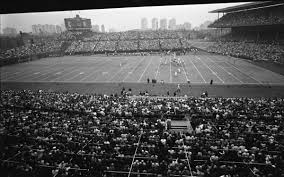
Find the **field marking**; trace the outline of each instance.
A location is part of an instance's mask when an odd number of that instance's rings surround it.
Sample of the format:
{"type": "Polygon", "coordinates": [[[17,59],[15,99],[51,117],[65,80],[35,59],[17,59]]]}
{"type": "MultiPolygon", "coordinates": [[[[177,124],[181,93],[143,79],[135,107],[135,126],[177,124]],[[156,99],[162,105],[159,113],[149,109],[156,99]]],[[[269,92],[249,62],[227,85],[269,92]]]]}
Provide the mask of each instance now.
{"type": "Polygon", "coordinates": [[[185,62],[183,61],[182,67],[186,77],[187,81],[189,81],[187,74],[185,71],[185,66],[184,68],[185,62]]]}
{"type": "Polygon", "coordinates": [[[153,58],[152,56],[151,59],[151,60],[145,68],[138,81],[136,82],[141,82],[141,80],[144,74],[152,62],[153,58]]]}
{"type": "Polygon", "coordinates": [[[172,75],[171,62],[171,57],[170,59],[170,83],[172,83],[172,75]]]}
{"type": "Polygon", "coordinates": [[[157,78],[160,67],[162,59],[162,57],[161,57],[158,68],[157,69],[155,76],[155,80],[157,80],[157,78]]]}
{"type": "MultiPolygon", "coordinates": [[[[8,76],[6,76],[5,80],[12,80],[22,78],[24,78],[28,76],[32,75],[32,73],[38,71],[34,68],[28,71],[25,70],[21,71],[19,70],[12,74],[12,73],[8,76]],[[19,75],[17,74],[22,74],[18,77],[13,75],[19,75]],[[18,78],[15,78],[16,77],[18,78]]],[[[55,66],[58,64],[55,64],[53,65],[44,66],[43,69],[42,67],[40,71],[44,71],[47,72],[55,66]]]]}
{"type": "MultiPolygon", "coordinates": [[[[75,69],[77,67],[75,66],[72,67],[68,69],[70,70],[68,71],[64,74],[60,75],[60,76],[50,80],[52,82],[59,79],[60,78],[61,78],[75,71],[80,69],[81,68],[75,69]],[[74,68],[75,70],[73,70],[74,68]]],[[[42,78],[45,79],[49,77],[47,77],[42,78]]]]}
{"type": "Polygon", "coordinates": [[[128,66],[132,63],[128,63],[128,61],[130,57],[128,58],[127,58],[126,62],[127,62],[123,67],[119,67],[121,68],[113,75],[114,76],[110,78],[107,82],[113,81],[111,80],[114,79],[118,74],[119,73],[125,69],[127,65],[128,66]]]}
{"type": "Polygon", "coordinates": [[[55,66],[56,65],[54,65],[52,66],[51,66],[43,70],[43,71],[45,71],[40,74],[36,75],[33,77],[33,72],[35,72],[34,70],[25,74],[22,74],[24,75],[17,78],[18,79],[26,79],[24,78],[32,80],[40,77],[46,74],[52,73],[53,72],[57,70],[59,68],[51,68],[55,66]]]}
{"type": "Polygon", "coordinates": [[[203,63],[213,74],[213,75],[217,76],[218,79],[223,83],[225,82],[216,74],[218,73],[216,73],[204,62],[197,56],[194,57],[198,59],[202,62],[200,63],[203,63]]]}
{"type": "Polygon", "coordinates": [[[198,69],[192,61],[191,59],[190,61],[193,65],[201,77],[204,82],[205,84],[206,82],[204,78],[198,69]]]}
{"type": "Polygon", "coordinates": [[[207,58],[217,65],[219,67],[229,74],[231,76],[238,80],[239,82],[244,83],[244,82],[239,79],[235,76],[233,76],[235,75],[229,72],[223,67],[209,57],[207,55],[206,58],[207,58]]]}
{"type": "MultiPolygon", "coordinates": [[[[79,80],[81,82],[82,82],[86,79],[93,75],[93,74],[98,72],[101,70],[96,70],[94,67],[94,71],[90,73],[84,77],[79,80]]],[[[101,66],[106,64],[110,62],[110,60],[113,60],[111,58],[107,58],[106,60],[99,61],[99,64],[96,66],[101,66]]]]}
{"type": "Polygon", "coordinates": [[[76,77],[85,73],[86,72],[81,72],[77,74],[65,80],[71,80],[76,77]]]}
{"type": "Polygon", "coordinates": [[[234,67],[236,69],[240,72],[244,74],[245,75],[246,75],[252,79],[256,81],[260,84],[261,84],[263,83],[253,77],[240,70],[232,64],[229,62],[225,62],[227,63],[234,67]]]}
{"type": "MultiPolygon", "coordinates": [[[[76,66],[71,66],[73,67],[69,67],[64,69],[60,68],[61,69],[63,70],[60,70],[54,74],[57,76],[62,77],[62,76],[67,74],[68,73],[62,74],[64,71],[73,70],[73,68],[76,68],[76,66]]],[[[46,72],[43,76],[42,74],[43,78],[41,78],[41,80],[48,79],[46,78],[50,77],[53,72],[50,73],[49,71],[48,74],[46,72]]],[[[55,72],[57,70],[59,70],[57,69],[55,70],[53,71],[55,72]]],[[[53,78],[52,81],[54,80],[53,78]]],[[[55,79],[57,79],[56,77],[55,79]]]]}
{"type": "Polygon", "coordinates": [[[136,70],[137,68],[142,62],[143,61],[147,58],[146,57],[142,57],[144,58],[140,60],[142,61],[138,62],[138,64],[129,72],[128,73],[124,78],[122,81],[123,83],[127,77],[134,72],[135,68],[136,70]]]}

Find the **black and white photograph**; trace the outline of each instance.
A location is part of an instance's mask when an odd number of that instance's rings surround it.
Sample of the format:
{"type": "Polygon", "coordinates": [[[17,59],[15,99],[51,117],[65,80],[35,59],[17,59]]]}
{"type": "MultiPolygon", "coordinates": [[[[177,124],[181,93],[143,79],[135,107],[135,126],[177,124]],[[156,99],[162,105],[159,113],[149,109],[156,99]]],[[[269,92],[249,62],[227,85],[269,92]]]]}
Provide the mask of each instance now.
{"type": "Polygon", "coordinates": [[[92,8],[79,10],[55,10],[0,13],[0,177],[7,177],[250,177],[284,177],[284,1],[249,1],[247,2],[223,2],[152,5],[92,8]]]}

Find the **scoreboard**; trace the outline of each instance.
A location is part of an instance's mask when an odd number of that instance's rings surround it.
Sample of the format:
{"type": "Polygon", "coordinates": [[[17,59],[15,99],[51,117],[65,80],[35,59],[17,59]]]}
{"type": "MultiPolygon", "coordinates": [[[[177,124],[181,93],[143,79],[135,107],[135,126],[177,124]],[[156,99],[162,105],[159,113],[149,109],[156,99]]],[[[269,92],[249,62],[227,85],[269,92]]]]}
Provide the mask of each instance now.
{"type": "Polygon", "coordinates": [[[80,30],[91,30],[92,26],[91,23],[91,19],[82,18],[78,15],[77,14],[75,18],[65,18],[64,20],[66,29],[70,31],[78,30],[82,31],[80,30]]]}

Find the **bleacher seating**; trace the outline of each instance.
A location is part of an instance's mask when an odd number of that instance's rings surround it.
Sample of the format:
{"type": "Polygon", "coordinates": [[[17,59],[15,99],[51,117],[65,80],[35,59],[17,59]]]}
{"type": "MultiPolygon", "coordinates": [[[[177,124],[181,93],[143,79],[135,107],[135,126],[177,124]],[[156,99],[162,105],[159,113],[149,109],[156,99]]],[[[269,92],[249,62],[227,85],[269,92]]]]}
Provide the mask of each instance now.
{"type": "Polygon", "coordinates": [[[1,117],[0,131],[3,145],[0,154],[2,176],[80,176],[84,177],[95,176],[141,175],[154,176],[254,176],[283,176],[283,133],[284,100],[280,98],[267,99],[239,98],[167,98],[143,97],[131,98],[115,95],[89,95],[85,94],[36,91],[25,90],[21,91],[2,90],[0,103],[1,117]],[[186,114],[190,116],[193,133],[178,133],[169,131],[165,119],[186,114]]]}

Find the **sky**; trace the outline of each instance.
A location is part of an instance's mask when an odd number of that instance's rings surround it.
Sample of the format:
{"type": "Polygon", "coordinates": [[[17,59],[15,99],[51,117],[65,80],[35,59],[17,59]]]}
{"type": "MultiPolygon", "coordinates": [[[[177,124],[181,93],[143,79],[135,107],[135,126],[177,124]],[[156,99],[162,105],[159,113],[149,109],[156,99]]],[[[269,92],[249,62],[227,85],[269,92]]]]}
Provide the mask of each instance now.
{"type": "Polygon", "coordinates": [[[177,24],[182,24],[185,22],[190,22],[193,28],[198,26],[208,20],[213,21],[218,18],[218,13],[208,13],[209,11],[217,9],[237,5],[245,3],[243,2],[241,3],[229,3],[207,4],[199,4],[168,6],[161,6],[139,7],[125,8],[105,9],[101,9],[74,11],[43,12],[37,13],[4,14],[1,14],[0,19],[1,25],[1,29],[8,27],[14,27],[19,31],[30,32],[32,31],[31,26],[34,24],[45,24],[64,25],[64,18],[71,18],[78,14],[83,18],[90,18],[93,25],[97,24],[100,25],[104,24],[107,30],[113,28],[118,31],[122,31],[134,29],[140,29],[141,25],[141,19],[145,17],[148,19],[148,28],[151,24],[151,19],[155,17],[159,19],[163,18],[167,18],[168,20],[172,18],[176,19],[177,24]]]}

